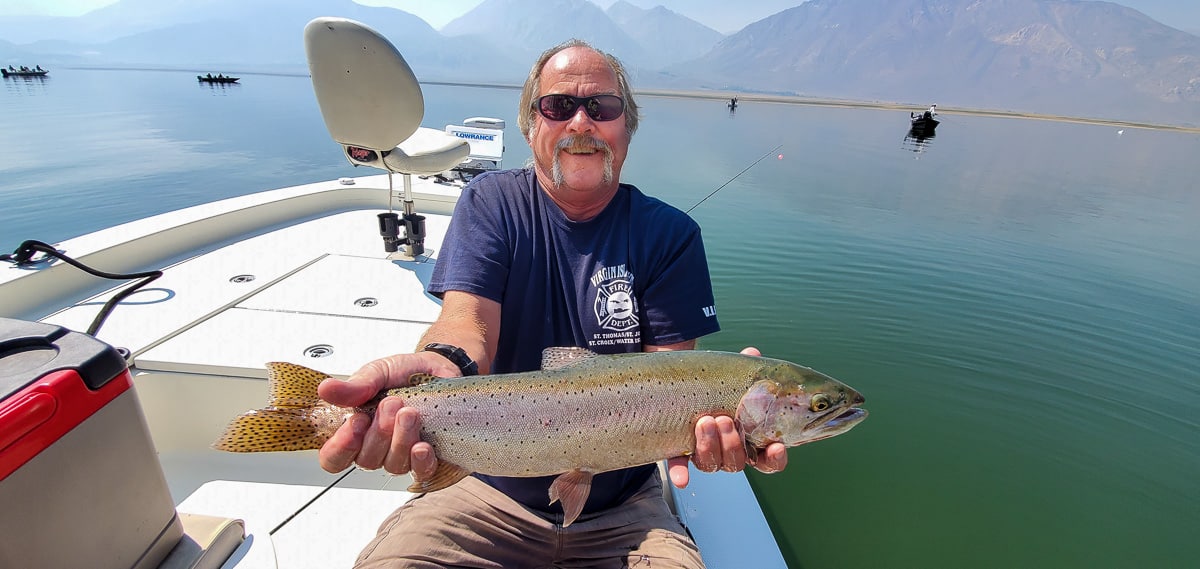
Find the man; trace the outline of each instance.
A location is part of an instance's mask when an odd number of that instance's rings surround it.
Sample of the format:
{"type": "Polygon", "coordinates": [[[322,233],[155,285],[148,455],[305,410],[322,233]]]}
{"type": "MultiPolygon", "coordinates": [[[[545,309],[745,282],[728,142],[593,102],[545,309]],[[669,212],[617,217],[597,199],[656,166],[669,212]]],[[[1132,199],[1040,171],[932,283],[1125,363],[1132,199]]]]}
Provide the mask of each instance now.
{"type": "MultiPolygon", "coordinates": [[[[638,108],[620,62],[574,39],[545,52],[531,70],[521,97],[518,123],[533,152],[530,168],[481,174],[467,186],[458,202],[428,290],[443,297],[442,311],[414,352],[370,362],[346,381],[328,380],[319,387],[324,400],[350,406],[362,404],[383,388],[405,385],[416,371],[446,377],[472,373],[503,373],[538,369],[543,347],[580,346],[604,353],[692,349],[698,337],[717,331],[711,286],[698,225],[685,214],[620,182],[621,168],[638,121],[638,108]]],[[[664,503],[655,465],[596,474],[582,515],[565,529],[560,505],[548,505],[549,478],[469,477],[448,488],[414,498],[383,523],[379,534],[360,556],[358,567],[628,567],[703,567],[697,549],[664,503]]],[[[353,464],[429,480],[437,465],[431,446],[419,440],[420,417],[395,397],[380,402],[373,421],[362,413],[351,418],[320,451],[321,466],[334,473],[353,464]]],[[[696,424],[695,465],[702,471],[740,471],[747,463],[742,440],[731,418],[703,417],[696,424]]],[[[777,471],[786,465],[785,447],[773,444],[756,465],[762,471],[777,471]]],[[[671,481],[681,488],[688,482],[687,457],[670,460],[671,481]]]]}

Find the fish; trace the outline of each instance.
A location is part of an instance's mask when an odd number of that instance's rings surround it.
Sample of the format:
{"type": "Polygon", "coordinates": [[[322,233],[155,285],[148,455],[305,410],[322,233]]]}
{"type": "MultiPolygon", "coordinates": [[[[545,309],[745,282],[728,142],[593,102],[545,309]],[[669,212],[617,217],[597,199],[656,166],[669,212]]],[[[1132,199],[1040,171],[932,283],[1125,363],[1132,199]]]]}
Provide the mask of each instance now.
{"type": "Polygon", "coordinates": [[[361,408],[334,407],[317,396],[317,385],[330,376],[295,363],[268,362],[269,406],[238,415],[212,447],[229,452],[295,451],[320,448],[349,416],[357,412],[371,413],[383,396],[397,396],[421,414],[420,438],[432,445],[439,462],[433,478],[410,485],[411,492],[431,492],[447,488],[472,473],[514,477],[557,476],[549,489],[549,503],[562,502],[565,528],[581,514],[593,475],[694,453],[696,420],[705,415],[728,415],[736,420],[751,464],[772,442],[791,447],[843,434],[867,418],[860,392],[820,372],[785,360],[728,352],[697,350],[599,354],[583,348],[555,347],[544,349],[540,371],[447,378],[415,373],[407,387],[387,389],[361,408]]]}

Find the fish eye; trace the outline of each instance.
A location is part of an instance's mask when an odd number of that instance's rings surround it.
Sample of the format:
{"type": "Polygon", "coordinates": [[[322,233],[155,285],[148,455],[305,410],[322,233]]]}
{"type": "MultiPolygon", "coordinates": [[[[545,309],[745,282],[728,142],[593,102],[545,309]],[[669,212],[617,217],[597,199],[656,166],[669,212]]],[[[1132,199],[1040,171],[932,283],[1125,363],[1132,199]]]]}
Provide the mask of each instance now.
{"type": "Polygon", "coordinates": [[[811,398],[810,407],[812,411],[820,412],[828,409],[832,405],[829,398],[826,394],[820,393],[815,395],[811,398]]]}

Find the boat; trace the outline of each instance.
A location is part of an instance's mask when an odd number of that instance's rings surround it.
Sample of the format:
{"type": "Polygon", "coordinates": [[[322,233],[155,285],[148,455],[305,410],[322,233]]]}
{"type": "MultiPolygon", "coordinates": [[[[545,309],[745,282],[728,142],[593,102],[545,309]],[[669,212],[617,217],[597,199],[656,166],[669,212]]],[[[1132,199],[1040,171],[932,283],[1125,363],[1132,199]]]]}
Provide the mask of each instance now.
{"type": "MultiPolygon", "coordinates": [[[[410,498],[408,477],[351,469],[338,476],[321,471],[314,451],[249,454],[222,453],[209,447],[232,417],[267,401],[266,362],[287,360],[343,378],[368,361],[413,346],[439,313],[439,301],[424,292],[462,186],[477,172],[501,166],[504,121],[480,116],[443,129],[421,127],[425,101],[418,82],[396,47],[368,26],[341,18],[319,18],[306,25],[304,37],[313,88],[328,131],[349,163],[383,172],[274,189],[167,212],[51,244],[27,241],[0,263],[0,498],[6,506],[0,514],[0,559],[22,559],[22,566],[292,568],[349,567],[389,513],[410,498]],[[105,277],[127,277],[114,287],[105,277]]],[[[704,474],[692,468],[690,485],[682,491],[664,483],[664,495],[694,538],[708,567],[787,567],[744,472],[704,474]]]]}
{"type": "Polygon", "coordinates": [[[916,136],[924,136],[932,134],[940,122],[936,119],[930,111],[926,111],[920,114],[910,112],[910,131],[916,136]]]}
{"type": "Polygon", "coordinates": [[[5,77],[43,77],[49,74],[49,70],[43,69],[38,66],[34,69],[30,69],[25,67],[17,68],[10,66],[6,68],[0,68],[0,73],[5,77]]]}
{"type": "Polygon", "coordinates": [[[210,73],[203,76],[197,75],[198,82],[218,84],[224,84],[235,83],[239,81],[239,77],[226,76],[219,74],[213,77],[210,73]]]}

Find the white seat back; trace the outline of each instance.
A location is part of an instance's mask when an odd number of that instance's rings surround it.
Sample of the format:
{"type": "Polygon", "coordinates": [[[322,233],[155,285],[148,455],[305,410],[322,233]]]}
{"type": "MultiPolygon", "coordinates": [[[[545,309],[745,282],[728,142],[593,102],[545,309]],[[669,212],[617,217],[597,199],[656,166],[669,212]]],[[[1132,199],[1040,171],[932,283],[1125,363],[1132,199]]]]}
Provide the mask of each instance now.
{"type": "Polygon", "coordinates": [[[413,71],[393,44],[380,34],[364,24],[344,18],[322,17],[312,20],[305,28],[304,35],[306,52],[314,91],[327,128],[333,139],[343,146],[348,160],[353,164],[372,166],[396,173],[424,175],[435,174],[455,166],[467,156],[470,148],[465,141],[433,129],[419,128],[425,107],[422,92],[413,71]]]}

